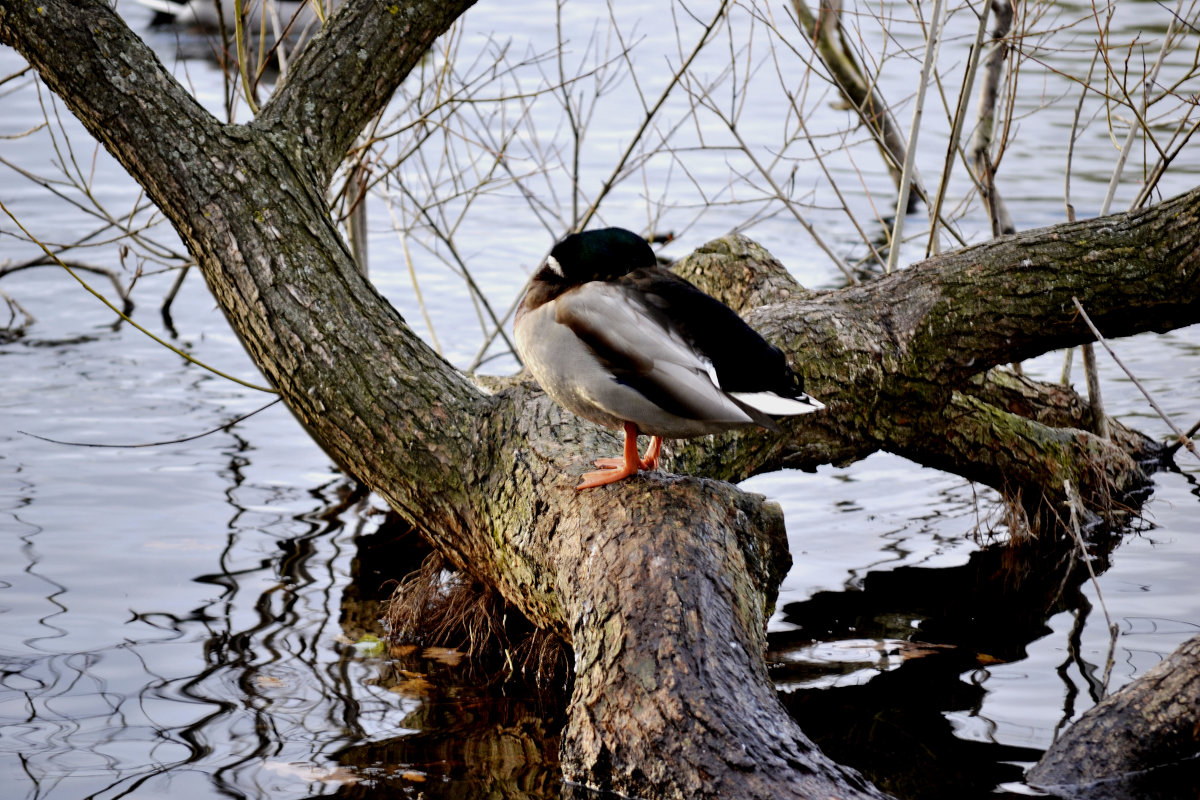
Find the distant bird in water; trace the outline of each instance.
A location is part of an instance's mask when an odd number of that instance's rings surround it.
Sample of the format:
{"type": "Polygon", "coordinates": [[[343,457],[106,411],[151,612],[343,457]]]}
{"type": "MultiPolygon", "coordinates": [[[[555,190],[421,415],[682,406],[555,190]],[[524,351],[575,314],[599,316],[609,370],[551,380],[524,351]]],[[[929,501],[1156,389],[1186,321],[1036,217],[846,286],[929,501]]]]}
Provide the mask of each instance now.
{"type": "MultiPolygon", "coordinates": [[[[234,28],[236,8],[234,0],[135,0],[140,4],[153,10],[155,14],[151,24],[156,25],[175,24],[192,26],[208,31],[218,31],[223,23],[231,32],[234,28]]],[[[272,38],[280,31],[298,32],[320,23],[310,0],[246,0],[243,5],[245,16],[244,25],[249,34],[257,36],[265,21],[272,38]]]]}
{"type": "Polygon", "coordinates": [[[788,366],[784,354],[748,326],[733,310],[657,264],[655,254],[644,239],[625,229],[611,228],[569,235],[555,246],[537,270],[515,316],[517,352],[550,398],[579,416],[610,428],[625,428],[624,458],[597,459],[597,471],[585,473],[577,490],[601,486],[658,466],[662,438],[687,438],[757,425],[776,431],[782,430],[771,416],[799,415],[823,409],[824,405],[803,392],[803,379],[788,366]],[[646,456],[640,457],[636,438],[640,433],[652,436],[646,456]]]}

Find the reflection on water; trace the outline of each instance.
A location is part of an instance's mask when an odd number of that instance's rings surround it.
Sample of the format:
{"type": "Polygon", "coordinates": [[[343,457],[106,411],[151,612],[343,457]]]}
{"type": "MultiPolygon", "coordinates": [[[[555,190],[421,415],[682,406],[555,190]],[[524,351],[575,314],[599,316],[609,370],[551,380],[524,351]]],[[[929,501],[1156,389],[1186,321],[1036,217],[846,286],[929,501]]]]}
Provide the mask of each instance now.
{"type": "MultiPolygon", "coordinates": [[[[1048,617],[1077,609],[1085,617],[1091,610],[1079,587],[1088,575],[1081,562],[1047,548],[1020,550],[997,547],[974,551],[962,566],[937,569],[906,567],[868,574],[855,592],[821,592],[784,608],[784,617],[796,627],[771,635],[773,673],[788,706],[805,729],[832,757],[858,767],[889,791],[903,797],[944,798],[983,795],[1002,783],[1020,781],[1022,765],[1038,760],[1042,747],[1010,744],[981,711],[995,668],[1025,661],[1029,644],[1049,634],[1048,617]],[[836,658],[837,642],[853,642],[861,658],[836,658]],[[868,642],[877,644],[876,665],[864,665],[861,659],[868,642]],[[820,643],[828,659],[814,658],[813,643],[820,643]],[[853,682],[845,679],[848,666],[857,673],[853,682]]],[[[1071,657],[1091,683],[1089,707],[1100,696],[1102,668],[1077,652],[1071,657]]],[[[1072,703],[1062,713],[1072,716],[1072,703]]]]}
{"type": "MultiPolygon", "coordinates": [[[[565,697],[510,684],[499,688],[481,682],[456,651],[443,648],[390,648],[380,644],[379,606],[390,590],[390,577],[416,567],[427,552],[409,531],[336,481],[312,490],[324,503],[293,519],[300,531],[249,559],[240,536],[229,536],[223,549],[183,546],[177,549],[221,566],[218,571],[193,577],[194,584],[209,588],[209,597],[187,611],[131,609],[123,616],[120,638],[81,653],[61,649],[74,637],[53,619],[74,611],[57,600],[69,590],[54,583],[45,598],[58,610],[39,619],[42,630],[0,655],[2,782],[30,797],[216,796],[295,797],[334,790],[347,797],[375,796],[379,787],[420,788],[425,796],[541,797],[558,794],[557,731],[565,697]]],[[[39,576],[38,557],[31,556],[24,574],[39,576]]]]}
{"type": "MultiPolygon", "coordinates": [[[[769,639],[772,674],[787,705],[807,733],[833,758],[857,767],[886,790],[907,798],[993,797],[996,787],[1007,786],[1019,797],[1031,791],[1020,783],[1023,772],[1064,728],[1095,703],[1159,661],[1175,644],[1200,633],[1200,610],[1194,598],[1163,585],[1130,587],[1117,577],[1129,561],[1142,560],[1164,543],[1163,530],[1142,522],[1124,534],[1089,543],[1089,561],[1105,589],[1102,602],[1078,553],[1031,542],[1019,547],[992,546],[968,551],[958,565],[933,568],[903,564],[848,577],[843,591],[817,591],[783,604],[769,639]]],[[[908,548],[934,556],[938,548],[932,530],[910,531],[908,548]]],[[[1178,787],[1171,776],[1155,776],[1139,789],[1169,797],[1178,787]]],[[[1181,497],[1196,491],[1195,477],[1167,472],[1158,481],[1175,485],[1181,497]]],[[[1169,572],[1160,553],[1141,568],[1169,572]]],[[[1197,557],[1190,544],[1185,558],[1197,557]]]]}
{"type": "MultiPolygon", "coordinates": [[[[180,520],[158,519],[164,530],[144,548],[151,554],[216,568],[190,578],[191,602],[173,603],[174,588],[151,573],[125,573],[121,581],[152,583],[158,602],[144,596],[117,619],[92,614],[69,598],[89,586],[86,575],[56,581],[38,549],[46,530],[19,531],[25,569],[6,579],[3,598],[43,599],[41,617],[12,603],[5,608],[22,630],[5,630],[0,744],[5,785],[22,785],[25,797],[298,797],[329,794],[341,797],[549,798],[561,794],[556,745],[566,694],[480,679],[454,649],[383,646],[377,616],[393,578],[417,567],[428,552],[410,531],[339,479],[330,479],[300,498],[283,486],[258,486],[259,508],[236,507],[223,545],[207,545],[180,520]],[[276,503],[293,507],[290,516],[275,512],[276,503]]],[[[1038,759],[1048,733],[1013,694],[1011,669],[1028,685],[1028,704],[1046,703],[1046,680],[1037,676],[1030,649],[1055,633],[1056,620],[1072,620],[1052,671],[1062,699],[1050,709],[1052,729],[1062,727],[1103,695],[1106,667],[1080,636],[1096,614],[1081,561],[1061,552],[988,547],[968,551],[958,566],[883,563],[846,577],[848,588],[784,602],[770,638],[772,673],[790,710],[831,757],[857,767],[891,793],[912,798],[989,797],[997,785],[1019,783],[1023,766],[1038,759]],[[989,714],[988,697],[1007,696],[1008,716],[1024,716],[1031,732],[1013,734],[1012,723],[989,714]]],[[[251,467],[241,440],[227,472],[229,497],[244,496],[251,467]]],[[[1126,551],[1115,537],[1093,551],[1093,568],[1103,575],[1126,551]]],[[[1123,618],[1123,639],[1156,635],[1167,620],[1123,618]]],[[[881,554],[899,548],[915,561],[927,524],[903,544],[880,537],[881,554]]],[[[1197,625],[1176,622],[1173,639],[1185,638],[1197,625]]],[[[1151,541],[1152,529],[1126,541],[1151,541]]]]}

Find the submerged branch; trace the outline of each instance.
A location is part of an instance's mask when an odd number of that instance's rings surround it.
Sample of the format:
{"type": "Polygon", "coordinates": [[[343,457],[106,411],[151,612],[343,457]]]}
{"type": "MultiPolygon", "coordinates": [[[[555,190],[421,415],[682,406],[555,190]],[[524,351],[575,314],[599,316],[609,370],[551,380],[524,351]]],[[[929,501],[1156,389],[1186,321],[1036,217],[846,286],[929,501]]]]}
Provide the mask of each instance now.
{"type": "Polygon", "coordinates": [[[1027,776],[1028,783],[1060,797],[1166,797],[1176,795],[1183,786],[1193,785],[1200,748],[1197,743],[1196,710],[1200,705],[1200,637],[1192,637],[1167,658],[1089,710],[1054,743],[1027,776]]]}

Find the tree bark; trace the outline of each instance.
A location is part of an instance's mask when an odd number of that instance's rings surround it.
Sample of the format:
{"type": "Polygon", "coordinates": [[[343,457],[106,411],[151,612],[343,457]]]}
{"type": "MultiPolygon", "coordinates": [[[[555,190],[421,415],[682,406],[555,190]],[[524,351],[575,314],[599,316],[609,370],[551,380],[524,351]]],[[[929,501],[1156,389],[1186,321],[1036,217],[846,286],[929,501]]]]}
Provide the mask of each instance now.
{"type": "MultiPolygon", "coordinates": [[[[494,588],[538,626],[558,632],[574,649],[576,682],[562,745],[566,779],[631,795],[685,798],[882,797],[855,773],[825,758],[792,722],[774,693],[762,661],[764,624],[789,560],[779,508],[724,482],[655,473],[582,494],[573,489],[591,457],[619,452],[617,437],[559,409],[528,381],[513,380],[485,389],[435,355],[360,273],[330,219],[323,191],[362,122],[377,113],[425,48],[470,2],[348,0],[293,65],[288,79],[249,125],[223,125],[203,111],[102,0],[0,1],[0,40],[17,48],[139,182],[174,224],[248,351],[298,419],[338,465],[378,493],[458,568],[494,588]]],[[[1070,302],[1076,295],[1107,336],[1190,325],[1200,317],[1200,189],[1152,209],[1027,233],[934,259],[870,284],[821,294],[803,291],[770,256],[740,236],[721,240],[681,267],[698,280],[725,276],[730,300],[770,305],[750,315],[751,322],[785,347],[829,411],[788,422],[785,435],[753,433],[697,440],[675,447],[675,465],[686,473],[735,481],[777,467],[845,463],[884,448],[1021,495],[1031,508],[1055,508],[1065,478],[1102,514],[1115,514],[1107,494],[1133,488],[1143,476],[1128,451],[1072,425],[1069,403],[1038,419],[1021,408],[1049,390],[1030,384],[1018,393],[990,367],[1089,339],[1070,302]]]]}
{"type": "Polygon", "coordinates": [[[1181,786],[1194,793],[1196,768],[1200,760],[1200,730],[1196,711],[1200,706],[1200,637],[1195,637],[1181,645],[1172,655],[1088,711],[1057,740],[1028,774],[1028,783],[1058,796],[1145,799],[1183,796],[1181,786]]]}

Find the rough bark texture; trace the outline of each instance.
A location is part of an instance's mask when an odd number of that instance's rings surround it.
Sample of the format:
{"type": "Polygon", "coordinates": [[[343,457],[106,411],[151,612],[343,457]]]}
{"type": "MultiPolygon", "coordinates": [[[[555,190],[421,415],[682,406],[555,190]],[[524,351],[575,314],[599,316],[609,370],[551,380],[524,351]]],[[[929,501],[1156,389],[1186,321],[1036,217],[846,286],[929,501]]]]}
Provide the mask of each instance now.
{"type": "MultiPolygon", "coordinates": [[[[204,112],[102,0],[0,1],[0,40],[17,48],[143,186],[179,231],[248,351],[300,421],[338,464],[381,495],[453,564],[498,591],[537,625],[560,633],[575,648],[576,687],[562,744],[567,779],[647,797],[879,797],[878,792],[816,750],[777,701],[761,660],[764,623],[787,560],[779,511],[764,499],[711,480],[650,474],[600,490],[578,493],[573,488],[591,457],[620,452],[616,436],[564,413],[527,381],[485,391],[430,351],[360,274],[328,215],[323,193],[332,170],[364,120],[375,115],[426,45],[471,3],[348,1],[293,65],[291,76],[250,125],[223,125],[204,112]]],[[[1146,211],[1027,233],[933,260],[867,285],[819,294],[802,291],[768,255],[740,236],[720,241],[683,268],[699,281],[724,279],[735,304],[773,303],[750,319],[787,349],[830,411],[791,422],[785,435],[746,434],[679,445],[676,462],[685,472],[736,481],[763,469],[848,462],[883,448],[1055,505],[1066,477],[1103,512],[1108,491],[1135,485],[1141,474],[1125,449],[1085,433],[1068,403],[1053,408],[1053,425],[1022,409],[1050,390],[1032,384],[1017,392],[988,368],[1089,338],[1069,299],[1076,294],[1107,336],[1180,327],[1200,319],[1200,190],[1146,211]]]]}
{"type": "Polygon", "coordinates": [[[576,658],[571,717],[563,738],[563,767],[567,774],[592,776],[588,784],[637,797],[649,786],[672,786],[671,796],[792,798],[878,796],[854,771],[832,766],[782,712],[762,659],[768,608],[763,605],[762,585],[777,586],[786,545],[780,511],[721,482],[653,476],[651,486],[623,485],[607,495],[585,493],[579,509],[557,526],[559,580],[576,658]],[[643,742],[648,738],[656,742],[655,756],[647,760],[643,742]],[[667,493],[672,499],[667,509],[661,501],[667,493]],[[757,529],[769,537],[745,535],[757,529]]]}
{"type": "Polygon", "coordinates": [[[1057,740],[1028,774],[1029,783],[1059,796],[1077,797],[1138,798],[1194,796],[1196,768],[1200,765],[1200,725],[1197,720],[1197,710],[1200,706],[1200,637],[1193,637],[1162,662],[1092,708],[1057,740]]]}

